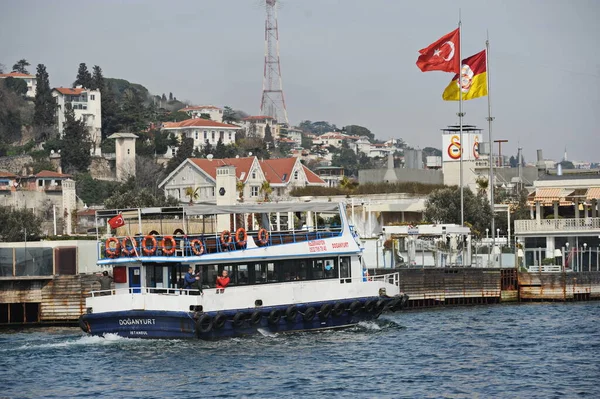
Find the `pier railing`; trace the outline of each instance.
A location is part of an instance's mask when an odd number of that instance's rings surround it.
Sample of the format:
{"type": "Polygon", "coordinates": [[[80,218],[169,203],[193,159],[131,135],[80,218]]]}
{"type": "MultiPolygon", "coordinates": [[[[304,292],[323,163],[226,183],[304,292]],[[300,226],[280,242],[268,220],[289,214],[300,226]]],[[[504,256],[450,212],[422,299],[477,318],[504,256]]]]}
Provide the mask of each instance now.
{"type": "Polygon", "coordinates": [[[534,219],[530,220],[515,220],[514,225],[516,235],[538,232],[551,233],[572,232],[596,230],[600,230],[600,218],[569,218],[565,219],[546,219],[538,220],[534,219]]]}

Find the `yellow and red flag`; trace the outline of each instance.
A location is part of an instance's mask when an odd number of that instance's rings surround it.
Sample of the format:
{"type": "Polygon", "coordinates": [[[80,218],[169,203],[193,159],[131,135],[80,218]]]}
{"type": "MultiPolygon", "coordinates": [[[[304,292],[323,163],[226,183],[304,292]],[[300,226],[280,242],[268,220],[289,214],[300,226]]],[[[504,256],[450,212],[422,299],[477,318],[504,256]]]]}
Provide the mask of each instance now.
{"type": "Polygon", "coordinates": [[[462,89],[462,96],[463,100],[468,100],[488,95],[487,79],[486,50],[484,50],[462,61],[460,84],[458,75],[457,73],[444,91],[442,97],[446,101],[459,101],[459,89],[462,89]]]}

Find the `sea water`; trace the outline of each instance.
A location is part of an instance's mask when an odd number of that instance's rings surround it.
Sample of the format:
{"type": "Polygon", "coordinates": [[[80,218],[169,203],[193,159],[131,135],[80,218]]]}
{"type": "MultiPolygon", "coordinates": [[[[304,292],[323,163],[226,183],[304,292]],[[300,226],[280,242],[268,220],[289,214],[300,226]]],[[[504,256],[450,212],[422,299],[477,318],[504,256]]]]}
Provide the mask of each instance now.
{"type": "Polygon", "coordinates": [[[375,322],[362,323],[351,329],[282,335],[266,331],[253,337],[209,341],[149,340],[121,338],[115,336],[87,337],[77,328],[40,328],[3,331],[0,335],[0,398],[194,398],[198,397],[269,398],[354,397],[377,398],[537,398],[600,398],[600,302],[452,307],[385,314],[375,322]]]}

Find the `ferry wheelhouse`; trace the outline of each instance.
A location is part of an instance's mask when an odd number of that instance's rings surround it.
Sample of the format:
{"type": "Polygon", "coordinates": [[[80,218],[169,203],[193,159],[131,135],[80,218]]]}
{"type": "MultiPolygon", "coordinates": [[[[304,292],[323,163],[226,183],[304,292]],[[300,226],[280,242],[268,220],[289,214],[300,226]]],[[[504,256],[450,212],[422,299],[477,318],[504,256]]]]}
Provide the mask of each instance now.
{"type": "Polygon", "coordinates": [[[193,338],[206,339],[254,334],[261,329],[275,333],[347,327],[364,320],[376,319],[383,311],[401,309],[409,297],[400,294],[399,273],[369,276],[363,263],[360,241],[347,220],[345,204],[328,203],[285,203],[241,204],[230,206],[200,205],[177,208],[156,208],[98,211],[98,218],[120,217],[123,225],[116,230],[116,235],[98,241],[99,265],[113,270],[114,290],[92,291],[86,302],[86,312],[80,317],[80,326],[84,332],[94,335],[110,333],[137,338],[193,338]],[[183,288],[183,280],[190,265],[200,284],[193,288],[183,288]],[[224,288],[216,288],[216,278],[224,270],[229,271],[230,283],[224,288]]]}

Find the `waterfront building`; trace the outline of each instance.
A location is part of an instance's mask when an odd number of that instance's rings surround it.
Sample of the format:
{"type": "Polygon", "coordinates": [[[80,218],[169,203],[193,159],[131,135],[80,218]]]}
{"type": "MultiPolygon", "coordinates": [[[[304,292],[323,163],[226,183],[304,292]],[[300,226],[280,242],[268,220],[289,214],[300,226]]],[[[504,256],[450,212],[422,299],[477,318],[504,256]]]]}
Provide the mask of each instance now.
{"type": "Polygon", "coordinates": [[[598,249],[600,245],[600,215],[598,207],[600,200],[600,174],[596,173],[585,174],[544,175],[534,182],[534,190],[529,194],[528,201],[530,208],[530,220],[514,220],[515,234],[518,242],[524,250],[524,266],[541,265],[545,259],[551,259],[556,264],[575,270],[596,270],[598,265],[598,249]]]}

